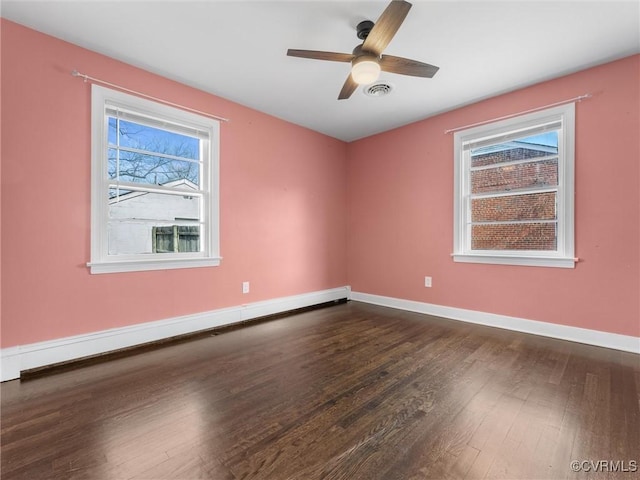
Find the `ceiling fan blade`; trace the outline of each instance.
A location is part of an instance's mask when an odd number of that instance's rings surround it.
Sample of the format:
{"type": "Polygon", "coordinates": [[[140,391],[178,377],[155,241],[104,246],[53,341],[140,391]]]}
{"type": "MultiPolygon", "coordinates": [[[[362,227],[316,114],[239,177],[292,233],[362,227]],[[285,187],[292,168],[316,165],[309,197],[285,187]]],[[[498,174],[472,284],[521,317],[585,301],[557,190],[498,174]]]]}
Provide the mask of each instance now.
{"type": "Polygon", "coordinates": [[[374,53],[378,57],[390,42],[400,27],[412,6],[412,4],[403,0],[393,0],[387,7],[376,22],[362,45],[362,49],[374,53]]]}
{"type": "Polygon", "coordinates": [[[312,59],[342,62],[351,62],[355,56],[353,54],[339,53],[322,51],[304,50],[292,49],[288,49],[287,54],[288,56],[312,59]]]}
{"type": "Polygon", "coordinates": [[[351,74],[349,74],[340,92],[338,99],[340,100],[347,99],[351,96],[358,86],[358,85],[352,78],[351,74]]]}
{"type": "Polygon", "coordinates": [[[439,67],[425,63],[405,58],[387,55],[382,55],[379,64],[382,71],[399,74],[419,77],[432,78],[439,69],[439,67]]]}

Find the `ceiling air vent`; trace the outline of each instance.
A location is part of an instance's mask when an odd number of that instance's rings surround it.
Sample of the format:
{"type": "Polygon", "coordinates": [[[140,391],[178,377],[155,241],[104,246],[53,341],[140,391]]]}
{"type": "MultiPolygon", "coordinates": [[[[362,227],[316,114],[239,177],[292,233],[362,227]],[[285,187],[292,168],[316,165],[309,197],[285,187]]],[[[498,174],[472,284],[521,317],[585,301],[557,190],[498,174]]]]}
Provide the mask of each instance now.
{"type": "Polygon", "coordinates": [[[381,97],[389,94],[393,89],[392,85],[385,83],[375,83],[364,88],[364,93],[369,96],[376,97],[381,97]]]}

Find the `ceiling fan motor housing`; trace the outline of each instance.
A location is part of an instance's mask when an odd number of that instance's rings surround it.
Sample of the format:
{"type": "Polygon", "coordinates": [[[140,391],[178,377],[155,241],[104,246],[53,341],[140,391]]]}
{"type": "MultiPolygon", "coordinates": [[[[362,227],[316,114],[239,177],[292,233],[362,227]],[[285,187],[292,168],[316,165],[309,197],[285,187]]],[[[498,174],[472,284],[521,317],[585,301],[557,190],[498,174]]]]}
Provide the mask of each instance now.
{"type": "Polygon", "coordinates": [[[365,40],[369,34],[375,23],[369,20],[366,20],[359,23],[356,28],[357,30],[357,37],[362,40],[365,40]]]}

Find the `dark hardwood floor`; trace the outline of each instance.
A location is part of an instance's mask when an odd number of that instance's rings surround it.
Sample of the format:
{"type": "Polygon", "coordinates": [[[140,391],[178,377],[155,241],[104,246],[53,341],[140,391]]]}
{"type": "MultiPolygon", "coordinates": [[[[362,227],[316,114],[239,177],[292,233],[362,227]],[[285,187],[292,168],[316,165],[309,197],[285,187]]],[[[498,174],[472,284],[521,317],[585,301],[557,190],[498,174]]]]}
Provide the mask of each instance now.
{"type": "Polygon", "coordinates": [[[638,479],[640,463],[640,356],[622,352],[457,322],[352,302],[157,348],[114,360],[62,371],[29,380],[7,382],[1,385],[1,480],[24,479],[298,479],[400,480],[445,479],[638,479]],[[571,461],[579,461],[577,473],[571,469],[571,461]]]}

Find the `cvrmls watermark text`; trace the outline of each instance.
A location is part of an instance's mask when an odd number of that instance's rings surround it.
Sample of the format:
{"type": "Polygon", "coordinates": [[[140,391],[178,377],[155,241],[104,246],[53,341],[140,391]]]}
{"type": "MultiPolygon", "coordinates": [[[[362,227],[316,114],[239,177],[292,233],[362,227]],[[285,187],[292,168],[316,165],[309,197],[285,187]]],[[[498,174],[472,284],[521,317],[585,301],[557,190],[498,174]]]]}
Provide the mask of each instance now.
{"type": "Polygon", "coordinates": [[[622,460],[573,460],[570,465],[572,471],[577,472],[592,472],[596,473],[605,472],[638,472],[638,462],[635,460],[630,460],[626,461],[622,460]]]}

